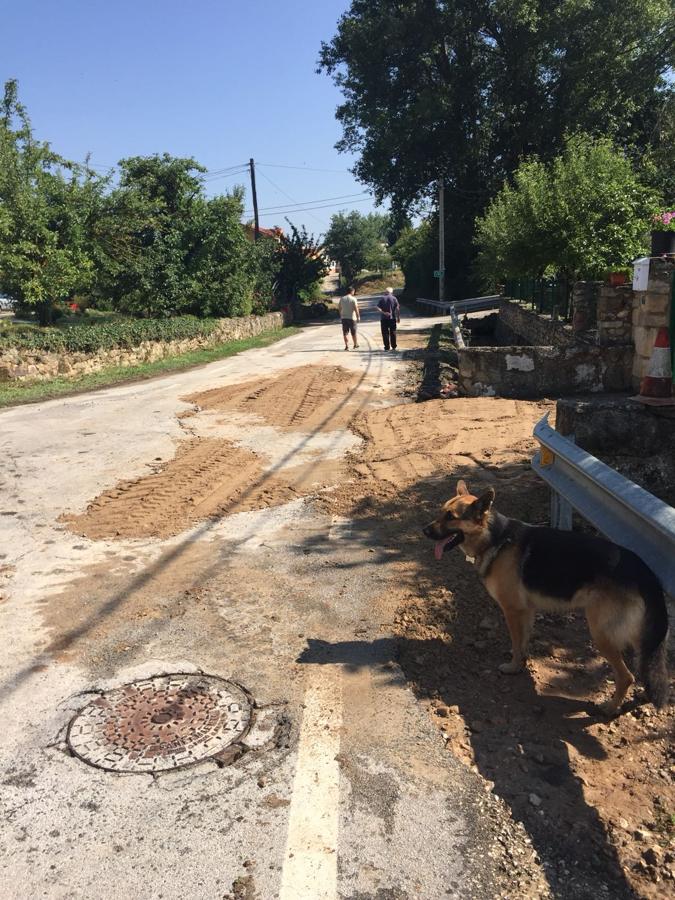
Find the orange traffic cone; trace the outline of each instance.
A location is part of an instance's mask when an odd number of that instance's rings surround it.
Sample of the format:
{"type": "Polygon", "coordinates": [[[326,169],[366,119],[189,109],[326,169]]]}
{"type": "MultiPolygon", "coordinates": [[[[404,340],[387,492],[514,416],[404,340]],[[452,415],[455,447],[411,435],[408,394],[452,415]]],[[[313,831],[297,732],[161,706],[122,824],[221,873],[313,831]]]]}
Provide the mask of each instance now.
{"type": "Polygon", "coordinates": [[[658,331],[650,359],[647,373],[640,383],[640,394],[635,399],[643,403],[651,405],[675,405],[675,400],[672,396],[672,384],[671,353],[668,327],[662,326],[658,331]]]}

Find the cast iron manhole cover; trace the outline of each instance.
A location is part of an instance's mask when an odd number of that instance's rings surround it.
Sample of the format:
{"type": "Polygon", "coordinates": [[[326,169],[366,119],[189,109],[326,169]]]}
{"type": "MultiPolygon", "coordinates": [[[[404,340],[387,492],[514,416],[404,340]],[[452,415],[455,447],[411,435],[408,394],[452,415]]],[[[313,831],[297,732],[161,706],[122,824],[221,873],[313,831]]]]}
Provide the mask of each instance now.
{"type": "Polygon", "coordinates": [[[102,694],[80,711],[69,724],[67,739],[70,748],[76,756],[93,766],[110,771],[133,773],[159,772],[186,766],[217,755],[244,735],[249,727],[251,716],[251,703],[245,691],[234,683],[215,677],[196,674],[171,674],[138,681],[102,694]]]}

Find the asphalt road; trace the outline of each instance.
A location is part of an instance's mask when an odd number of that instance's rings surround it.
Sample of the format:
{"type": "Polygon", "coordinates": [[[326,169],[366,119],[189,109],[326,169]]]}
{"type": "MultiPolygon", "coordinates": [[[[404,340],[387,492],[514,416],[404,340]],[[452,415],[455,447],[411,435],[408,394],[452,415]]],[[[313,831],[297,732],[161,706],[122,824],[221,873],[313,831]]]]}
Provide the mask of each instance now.
{"type": "MultiPolygon", "coordinates": [[[[193,392],[277,373],[301,365],[342,365],[360,374],[365,404],[395,403],[391,386],[400,358],[380,351],[377,319],[366,301],[360,351],[344,353],[338,323],[311,327],[277,344],[178,375],[0,412],[0,621],[4,649],[0,659],[0,803],[4,811],[0,845],[0,895],[4,898],[239,898],[267,900],[487,898],[501,896],[493,853],[503,814],[476,775],[453,759],[404,682],[386,626],[394,613],[386,604],[386,586],[394,574],[374,526],[372,547],[353,534],[350,520],[326,516],[303,499],[198,525],[170,539],[89,540],[71,532],[60,516],[80,511],[102,491],[171,457],[185,433],[179,415],[191,407],[180,398],[193,392]],[[258,724],[248,751],[230,766],[208,762],[162,775],[114,774],[87,765],[69,753],[63,739],[69,721],[98,691],[164,672],[201,672],[237,681],[256,699],[258,724]]],[[[353,436],[344,433],[331,454],[353,446],[353,436]]]]}

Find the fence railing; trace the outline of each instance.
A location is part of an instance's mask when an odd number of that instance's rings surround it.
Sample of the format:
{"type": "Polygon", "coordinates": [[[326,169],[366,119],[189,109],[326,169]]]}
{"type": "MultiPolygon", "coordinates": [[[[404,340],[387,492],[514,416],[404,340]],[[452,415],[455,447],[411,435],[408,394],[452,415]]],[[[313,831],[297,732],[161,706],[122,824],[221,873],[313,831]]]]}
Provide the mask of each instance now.
{"type": "Polygon", "coordinates": [[[417,303],[424,307],[428,308],[441,314],[446,315],[450,313],[453,307],[456,314],[461,314],[482,311],[498,308],[501,299],[501,295],[496,294],[486,296],[453,301],[449,300],[443,301],[421,298],[417,298],[417,303]]]}
{"type": "Polygon", "coordinates": [[[552,526],[571,530],[572,522],[570,506],[613,542],[632,550],[646,562],[658,576],[666,592],[675,598],[675,510],[665,503],[573,443],[549,426],[547,413],[536,425],[532,433],[542,446],[532,459],[532,468],[554,491],[552,526]]]}
{"type": "Polygon", "coordinates": [[[525,277],[506,281],[504,287],[504,296],[530,306],[539,314],[544,313],[567,321],[571,320],[572,312],[571,296],[572,292],[572,282],[561,277],[545,278],[525,277]]]}

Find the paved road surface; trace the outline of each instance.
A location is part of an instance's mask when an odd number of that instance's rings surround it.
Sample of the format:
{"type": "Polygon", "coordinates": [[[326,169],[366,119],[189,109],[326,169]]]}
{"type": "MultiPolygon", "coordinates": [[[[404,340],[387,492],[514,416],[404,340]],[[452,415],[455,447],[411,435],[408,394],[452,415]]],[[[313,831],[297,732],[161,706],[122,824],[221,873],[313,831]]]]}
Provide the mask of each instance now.
{"type": "MultiPolygon", "coordinates": [[[[366,547],[352,538],[351,523],[316,511],[303,499],[202,524],[169,539],[88,540],[73,533],[58,517],[81,510],[103,490],[173,457],[177,442],[185,437],[186,394],[308,365],[341,365],[359,374],[366,405],[394,403],[390,385],[400,360],[379,350],[379,326],[367,301],[359,352],[344,353],[337,323],[308,328],[277,344],[179,375],[0,412],[0,620],[3,638],[0,681],[0,802],[4,809],[0,863],[0,895],[4,898],[245,898],[297,900],[497,897],[491,853],[499,813],[476,776],[453,760],[404,683],[387,630],[393,612],[382,599],[391,575],[385,546],[366,547]],[[202,671],[241,682],[258,701],[260,723],[280,724],[274,747],[249,753],[228,767],[208,763],[162,776],[109,774],[64,753],[64,730],[71,717],[93,697],[89,692],[161,673],[202,671]]],[[[338,455],[355,442],[351,433],[335,431],[337,444],[324,453],[338,455]]]]}

